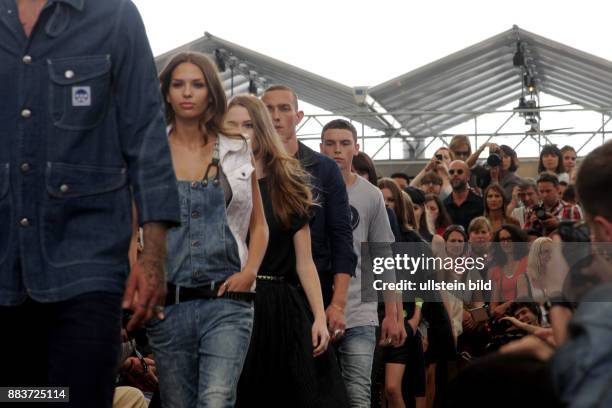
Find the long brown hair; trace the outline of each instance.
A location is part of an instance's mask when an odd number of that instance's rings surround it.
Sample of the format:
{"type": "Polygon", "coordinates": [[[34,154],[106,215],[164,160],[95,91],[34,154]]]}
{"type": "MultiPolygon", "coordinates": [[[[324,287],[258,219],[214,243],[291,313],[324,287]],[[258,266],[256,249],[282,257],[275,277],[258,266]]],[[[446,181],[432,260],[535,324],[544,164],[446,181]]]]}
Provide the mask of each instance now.
{"type": "Polygon", "coordinates": [[[402,191],[394,180],[390,178],[382,178],[378,180],[378,186],[381,190],[384,188],[389,189],[392,195],[395,205],[394,211],[398,220],[398,223],[406,229],[411,228],[416,228],[415,223],[415,219],[413,209],[413,203],[408,194],[402,191]]]}
{"type": "Polygon", "coordinates": [[[290,156],[285,150],[276,132],[268,111],[263,102],[251,95],[240,95],[233,98],[229,103],[228,110],[235,106],[240,106],[246,109],[250,117],[258,147],[254,154],[256,159],[262,160],[267,173],[267,185],[276,217],[285,228],[291,227],[291,216],[308,217],[310,208],[314,203],[310,187],[308,183],[309,176],[302,168],[298,160],[290,156]]]}
{"type": "Polygon", "coordinates": [[[169,126],[175,122],[175,113],[171,105],[166,99],[169,92],[173,72],[181,63],[191,63],[199,67],[204,77],[209,94],[209,99],[207,107],[203,114],[200,122],[205,132],[214,134],[223,133],[230,137],[238,135],[227,134],[223,129],[223,121],[227,108],[227,101],[223,86],[218,74],[216,66],[209,57],[204,54],[196,52],[181,52],[172,57],[159,75],[161,90],[164,98],[165,116],[166,122],[169,126]]]}

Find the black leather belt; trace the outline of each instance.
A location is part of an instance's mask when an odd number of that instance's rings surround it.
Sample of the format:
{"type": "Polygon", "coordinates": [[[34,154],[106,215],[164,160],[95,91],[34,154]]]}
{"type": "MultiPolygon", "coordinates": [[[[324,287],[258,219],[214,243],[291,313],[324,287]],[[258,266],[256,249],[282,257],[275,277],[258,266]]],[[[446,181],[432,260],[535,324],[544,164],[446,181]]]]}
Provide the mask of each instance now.
{"type": "Polygon", "coordinates": [[[226,291],[221,298],[217,296],[218,291],[224,282],[225,281],[220,281],[211,286],[210,284],[197,287],[179,287],[177,293],[177,288],[174,284],[170,283],[167,284],[166,306],[172,305],[188,301],[202,299],[215,299],[222,298],[236,300],[238,301],[251,302],[255,299],[255,292],[230,292],[226,291]]]}

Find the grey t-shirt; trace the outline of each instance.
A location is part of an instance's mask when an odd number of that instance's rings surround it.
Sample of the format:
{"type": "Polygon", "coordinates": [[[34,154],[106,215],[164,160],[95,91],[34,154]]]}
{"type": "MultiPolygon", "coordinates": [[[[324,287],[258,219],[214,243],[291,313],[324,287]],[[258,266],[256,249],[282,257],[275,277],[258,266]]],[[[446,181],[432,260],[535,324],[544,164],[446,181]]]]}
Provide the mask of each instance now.
{"type": "Polygon", "coordinates": [[[377,303],[361,303],[361,242],[394,242],[395,240],[388,218],[382,193],[378,188],[358,175],[356,180],[347,190],[352,217],[353,239],[354,250],[358,257],[355,277],[350,280],[346,310],[346,328],[361,326],[378,326],[377,303]]]}

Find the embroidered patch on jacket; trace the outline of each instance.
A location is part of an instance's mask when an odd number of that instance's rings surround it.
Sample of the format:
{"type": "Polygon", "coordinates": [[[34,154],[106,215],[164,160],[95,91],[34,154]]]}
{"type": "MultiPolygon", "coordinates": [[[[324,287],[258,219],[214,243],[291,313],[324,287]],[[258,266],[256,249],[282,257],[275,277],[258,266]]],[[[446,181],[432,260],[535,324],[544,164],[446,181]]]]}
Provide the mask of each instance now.
{"type": "Polygon", "coordinates": [[[72,106],[91,106],[91,86],[76,86],[72,88],[72,106]]]}

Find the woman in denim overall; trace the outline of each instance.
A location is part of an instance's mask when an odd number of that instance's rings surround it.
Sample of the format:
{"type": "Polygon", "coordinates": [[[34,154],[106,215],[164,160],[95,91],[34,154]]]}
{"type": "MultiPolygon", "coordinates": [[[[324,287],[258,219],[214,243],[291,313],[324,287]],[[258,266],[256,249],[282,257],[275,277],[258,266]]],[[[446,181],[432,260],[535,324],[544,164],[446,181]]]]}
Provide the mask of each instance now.
{"type": "Polygon", "coordinates": [[[268,233],[257,181],[253,172],[250,149],[245,139],[239,135],[222,135],[222,120],[226,110],[226,99],[214,64],[204,54],[182,53],[173,58],[160,75],[169,129],[168,134],[179,191],[181,210],[181,226],[168,230],[167,249],[168,291],[163,321],[155,319],[146,327],[157,365],[163,407],[231,407],[235,404],[237,384],[248,348],[253,324],[253,288],[258,269],[266,250],[268,233]],[[250,233],[250,246],[246,246],[246,235],[250,233]]]}

